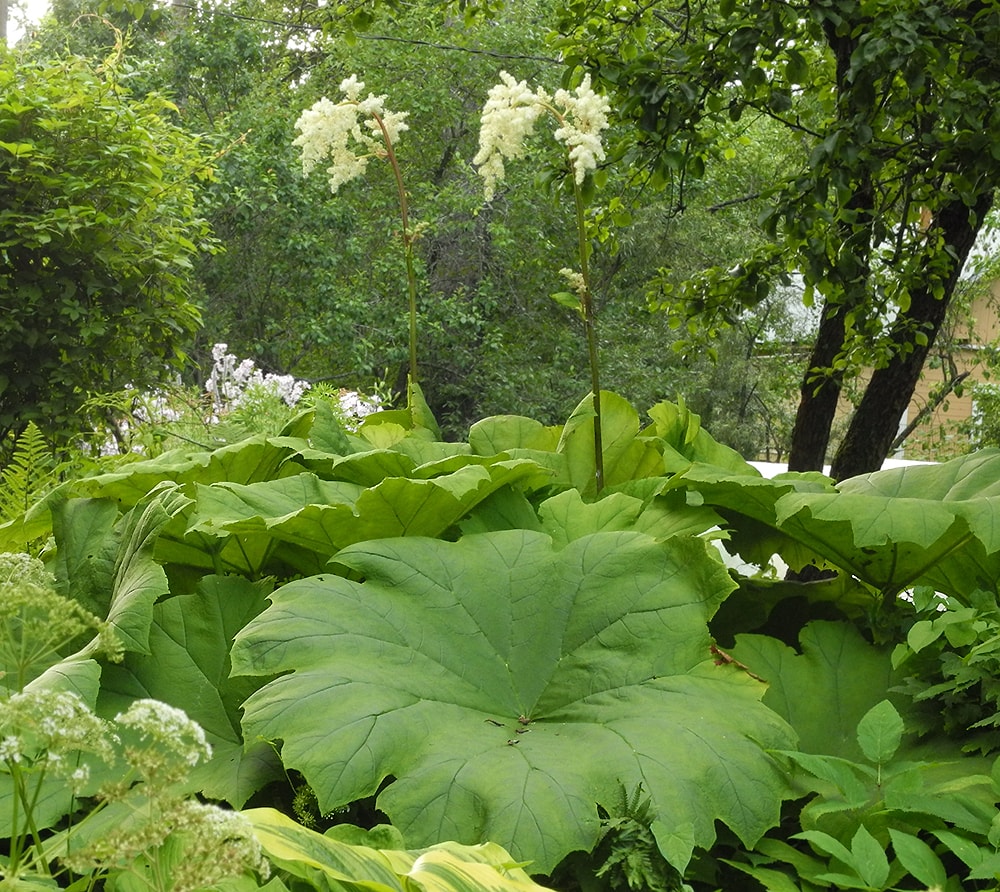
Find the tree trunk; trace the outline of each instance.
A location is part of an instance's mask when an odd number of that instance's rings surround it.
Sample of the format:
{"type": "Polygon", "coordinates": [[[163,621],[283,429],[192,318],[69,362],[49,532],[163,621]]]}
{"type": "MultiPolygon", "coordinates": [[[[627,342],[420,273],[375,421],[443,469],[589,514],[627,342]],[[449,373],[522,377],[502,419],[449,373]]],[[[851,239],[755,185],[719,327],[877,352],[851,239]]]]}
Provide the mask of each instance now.
{"type": "Polygon", "coordinates": [[[842,378],[841,374],[830,374],[818,380],[813,378],[815,369],[830,369],[844,345],[846,306],[842,304],[825,308],[800,391],[800,403],[797,411],[791,439],[788,468],[793,471],[818,470],[822,469],[841,390],[842,378]]]}
{"type": "MultiPolygon", "coordinates": [[[[852,245],[851,253],[860,261],[850,280],[841,282],[843,293],[837,303],[825,305],[814,348],[803,378],[789,452],[789,471],[822,470],[842,387],[843,372],[834,370],[834,362],[844,349],[848,313],[853,306],[867,300],[867,280],[871,247],[871,219],[874,196],[871,171],[865,170],[861,174],[837,226],[840,245],[852,245]]],[[[831,19],[825,19],[823,25],[830,48],[835,57],[838,100],[843,118],[848,121],[857,116],[857,109],[852,108],[849,75],[851,55],[856,47],[856,38],[840,33],[831,19]]]]}
{"type": "Polygon", "coordinates": [[[930,284],[913,292],[908,310],[901,314],[893,328],[892,338],[896,342],[892,357],[886,366],[876,369],[838,449],[830,473],[837,481],[879,469],[888,455],[899,426],[899,422],[911,399],[926,357],[941,327],[961,271],[993,200],[993,189],[982,192],[972,209],[960,201],[953,202],[940,211],[929,236],[940,230],[954,259],[948,274],[943,281],[944,295],[937,299],[930,284]],[[928,336],[925,344],[912,343],[912,333],[917,329],[928,336]]]}
{"type": "Polygon", "coordinates": [[[843,291],[837,303],[825,305],[812,354],[802,380],[799,405],[791,438],[789,456],[789,471],[822,470],[842,387],[843,373],[834,369],[835,360],[842,353],[846,336],[847,318],[851,310],[868,299],[869,258],[871,250],[871,209],[874,198],[871,175],[865,171],[845,207],[846,214],[838,226],[838,235],[841,246],[850,246],[858,265],[849,278],[841,282],[843,291]]]}

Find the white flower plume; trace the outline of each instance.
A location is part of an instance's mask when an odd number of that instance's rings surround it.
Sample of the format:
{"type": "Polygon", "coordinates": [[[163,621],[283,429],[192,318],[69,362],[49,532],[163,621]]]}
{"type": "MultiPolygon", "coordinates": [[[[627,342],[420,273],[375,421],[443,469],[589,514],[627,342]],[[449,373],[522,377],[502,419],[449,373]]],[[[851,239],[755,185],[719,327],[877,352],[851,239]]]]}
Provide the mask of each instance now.
{"type": "Polygon", "coordinates": [[[582,298],[586,296],[588,288],[586,280],[581,272],[568,268],[563,268],[558,271],[567,282],[569,286],[576,294],[582,298]]]}
{"type": "Polygon", "coordinates": [[[473,160],[484,180],[484,188],[487,200],[493,197],[497,183],[503,180],[505,175],[504,159],[520,158],[524,153],[524,142],[532,130],[535,122],[551,98],[540,87],[533,93],[524,81],[516,81],[507,71],[500,71],[501,82],[490,89],[481,117],[480,148],[473,160]]]}
{"type": "Polygon", "coordinates": [[[302,149],[303,174],[309,175],[318,163],[330,161],[327,171],[332,192],[337,192],[341,185],[364,174],[369,159],[373,156],[385,156],[387,141],[394,146],[403,130],[409,129],[405,121],[408,113],[388,111],[385,107],[386,95],[376,96],[370,92],[365,100],[360,98],[365,86],[354,74],[341,83],[340,88],[345,98],[338,104],[324,97],[302,113],[294,126],[301,133],[292,143],[302,149]],[[358,118],[362,115],[366,117],[366,129],[362,129],[358,118]]]}
{"type": "Polygon", "coordinates": [[[570,158],[574,168],[576,183],[582,183],[588,171],[595,170],[599,161],[604,160],[605,156],[600,135],[601,131],[607,128],[610,105],[606,98],[594,92],[591,87],[591,81],[589,73],[577,88],[575,96],[564,90],[557,91],[553,102],[562,109],[563,124],[553,135],[570,148],[570,158]]]}
{"type": "Polygon", "coordinates": [[[568,148],[576,182],[582,183],[587,173],[596,169],[598,162],[606,158],[599,133],[607,128],[610,105],[606,98],[592,91],[590,75],[586,75],[574,94],[562,89],[551,97],[541,88],[531,91],[525,81],[517,81],[505,71],[501,71],[499,84],[490,89],[481,117],[480,148],[473,161],[484,181],[484,189],[487,200],[493,197],[497,185],[505,176],[504,160],[523,157],[525,141],[540,114],[549,111],[560,123],[553,135],[568,148]]]}

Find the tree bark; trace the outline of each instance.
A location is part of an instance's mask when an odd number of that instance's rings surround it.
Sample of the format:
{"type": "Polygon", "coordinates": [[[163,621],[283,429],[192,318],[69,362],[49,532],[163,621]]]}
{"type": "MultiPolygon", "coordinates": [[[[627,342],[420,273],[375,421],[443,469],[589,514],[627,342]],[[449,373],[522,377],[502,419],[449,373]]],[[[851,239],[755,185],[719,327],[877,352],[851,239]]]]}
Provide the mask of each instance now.
{"type": "MultiPolygon", "coordinates": [[[[850,280],[841,282],[844,291],[837,302],[826,304],[810,359],[803,378],[789,452],[789,471],[823,470],[843,381],[843,373],[833,370],[835,360],[842,353],[846,336],[847,318],[852,307],[867,300],[867,280],[869,269],[872,207],[875,198],[871,170],[863,170],[855,185],[853,193],[837,226],[841,246],[853,245],[852,252],[859,261],[859,269],[850,280]]],[[[856,47],[856,38],[840,33],[832,20],[825,19],[823,25],[827,40],[836,62],[836,81],[840,116],[847,122],[859,113],[852,105],[853,99],[849,77],[852,53],[856,47]]]]}
{"type": "Polygon", "coordinates": [[[929,235],[939,229],[954,258],[948,274],[943,282],[944,296],[935,298],[931,284],[912,292],[910,305],[893,326],[892,336],[896,343],[892,357],[886,366],[875,370],[831,466],[831,474],[837,481],[879,469],[888,455],[898,430],[899,422],[911,399],[927,356],[941,327],[961,271],[993,201],[993,188],[986,188],[971,208],[960,201],[953,202],[940,211],[929,235]],[[926,344],[912,343],[912,332],[919,329],[927,335],[926,344]]]}
{"type": "Polygon", "coordinates": [[[842,281],[843,292],[834,304],[826,303],[813,350],[800,387],[800,401],[791,438],[789,457],[789,471],[823,470],[843,381],[843,373],[834,369],[835,360],[842,353],[846,337],[847,318],[852,309],[868,299],[869,258],[871,251],[871,209],[874,198],[871,175],[866,170],[845,208],[846,214],[839,224],[839,239],[842,246],[850,245],[859,265],[849,280],[842,281]]]}
{"type": "Polygon", "coordinates": [[[830,369],[844,344],[847,307],[841,304],[825,308],[806,372],[800,390],[800,402],[796,415],[791,440],[788,466],[791,471],[822,470],[842,385],[842,374],[830,374],[819,380],[813,379],[814,369],[830,369]]]}

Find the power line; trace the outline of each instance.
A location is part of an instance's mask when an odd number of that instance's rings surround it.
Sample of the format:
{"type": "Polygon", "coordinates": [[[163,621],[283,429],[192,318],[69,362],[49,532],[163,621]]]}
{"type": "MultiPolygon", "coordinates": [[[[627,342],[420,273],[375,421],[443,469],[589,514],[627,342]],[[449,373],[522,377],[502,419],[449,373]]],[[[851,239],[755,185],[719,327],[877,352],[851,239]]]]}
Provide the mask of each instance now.
{"type": "MultiPolygon", "coordinates": [[[[425,47],[436,50],[450,52],[460,52],[507,60],[534,61],[554,65],[562,64],[561,59],[531,54],[505,53],[496,51],[395,36],[356,33],[355,37],[360,40],[393,42],[425,47]]],[[[289,22],[237,13],[214,8],[213,14],[258,24],[264,24],[295,31],[320,32],[322,28],[316,25],[289,22]]],[[[174,2],[171,7],[198,12],[200,7],[190,4],[174,2]]]]}

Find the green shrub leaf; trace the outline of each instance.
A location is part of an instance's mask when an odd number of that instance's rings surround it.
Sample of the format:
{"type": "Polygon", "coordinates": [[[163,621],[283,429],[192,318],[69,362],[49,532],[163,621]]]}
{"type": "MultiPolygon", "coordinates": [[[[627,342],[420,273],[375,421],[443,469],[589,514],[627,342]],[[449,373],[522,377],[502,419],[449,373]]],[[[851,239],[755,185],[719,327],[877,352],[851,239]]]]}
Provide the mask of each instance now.
{"type": "Polygon", "coordinates": [[[853,857],[853,864],[859,875],[869,888],[880,889],[884,887],[889,875],[889,863],[886,855],[881,845],[871,834],[862,823],[858,828],[851,842],[851,853],[853,857]]]}
{"type": "Polygon", "coordinates": [[[940,859],[927,843],[915,836],[893,828],[889,828],[889,834],[892,841],[893,849],[899,861],[908,872],[928,888],[944,888],[947,880],[946,872],[940,859]]]}
{"type": "Polygon", "coordinates": [[[889,761],[896,752],[901,741],[903,730],[903,722],[898,712],[888,700],[882,700],[868,711],[859,722],[857,730],[858,743],[866,757],[871,761],[880,765],[889,761]]]}

